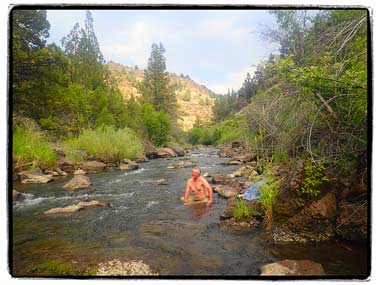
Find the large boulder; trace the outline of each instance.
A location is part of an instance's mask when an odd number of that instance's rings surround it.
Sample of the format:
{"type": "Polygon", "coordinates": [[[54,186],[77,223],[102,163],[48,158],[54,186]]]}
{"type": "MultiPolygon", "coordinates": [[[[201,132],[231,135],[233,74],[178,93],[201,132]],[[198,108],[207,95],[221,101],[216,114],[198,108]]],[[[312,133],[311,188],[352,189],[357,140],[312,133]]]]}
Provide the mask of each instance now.
{"type": "Polygon", "coordinates": [[[87,161],[82,164],[82,168],[84,171],[91,172],[101,172],[105,170],[106,164],[102,162],[96,161],[87,161]]]}
{"type": "Polygon", "coordinates": [[[19,172],[19,176],[22,184],[43,183],[41,184],[47,183],[53,180],[52,175],[46,175],[39,169],[34,169],[36,170],[29,171],[25,171],[19,172]]]}
{"type": "Polygon", "coordinates": [[[232,175],[234,177],[239,177],[246,178],[251,177],[259,175],[253,166],[245,165],[247,166],[243,166],[236,170],[232,175]]]}
{"type": "Polygon", "coordinates": [[[214,184],[221,185],[228,185],[235,188],[240,189],[241,187],[240,182],[230,174],[223,174],[219,175],[213,175],[212,178],[211,182],[214,184]]]}
{"type": "Polygon", "coordinates": [[[81,174],[77,174],[79,175],[75,175],[68,183],[66,183],[63,187],[68,190],[73,190],[85,188],[89,187],[91,184],[90,178],[81,174]]]}
{"type": "Polygon", "coordinates": [[[97,201],[98,200],[92,200],[92,201],[85,202],[87,201],[81,202],[80,202],[77,204],[64,207],[60,208],[53,208],[44,212],[44,214],[48,214],[65,213],[70,213],[79,211],[84,209],[88,207],[99,207],[110,206],[110,203],[97,201]]]}
{"type": "Polygon", "coordinates": [[[335,195],[331,193],[327,193],[322,199],[315,201],[310,205],[308,209],[310,213],[310,214],[313,218],[317,218],[328,219],[332,221],[334,220],[337,214],[336,199],[335,195]]]}
{"type": "Polygon", "coordinates": [[[171,147],[171,148],[177,155],[177,156],[181,157],[185,155],[185,150],[183,148],[176,146],[178,147],[171,147]]]}
{"type": "Polygon", "coordinates": [[[75,169],[73,162],[66,157],[60,157],[58,160],[58,168],[63,171],[67,173],[72,173],[76,170],[75,169]]]}
{"type": "Polygon", "coordinates": [[[239,189],[236,189],[232,187],[224,185],[218,185],[214,187],[213,186],[213,191],[220,195],[222,197],[228,199],[232,197],[234,197],[238,195],[239,193],[239,189]]]}
{"type": "Polygon", "coordinates": [[[158,149],[157,150],[157,157],[160,158],[167,158],[176,157],[177,155],[172,149],[168,148],[160,148],[158,149]]]}
{"type": "Polygon", "coordinates": [[[325,276],[326,274],[321,264],[314,262],[310,260],[283,260],[278,262],[265,265],[260,268],[261,276],[325,276]]]}
{"type": "Polygon", "coordinates": [[[149,160],[146,155],[142,154],[138,154],[134,160],[135,162],[140,163],[144,162],[148,162],[149,160]]]}

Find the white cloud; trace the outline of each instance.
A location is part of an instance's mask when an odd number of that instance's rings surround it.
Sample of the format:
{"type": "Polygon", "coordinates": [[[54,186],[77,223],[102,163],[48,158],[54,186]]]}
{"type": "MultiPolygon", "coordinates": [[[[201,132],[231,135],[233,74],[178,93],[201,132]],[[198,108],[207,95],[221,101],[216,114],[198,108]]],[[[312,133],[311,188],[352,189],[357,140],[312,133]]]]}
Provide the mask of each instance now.
{"type": "Polygon", "coordinates": [[[169,41],[172,37],[169,31],[161,27],[156,23],[145,19],[142,21],[138,21],[128,25],[129,26],[123,29],[116,35],[117,39],[117,44],[115,44],[115,34],[108,38],[101,38],[101,49],[106,59],[119,61],[122,62],[133,60],[139,67],[145,68],[150,54],[152,43],[169,41]]]}
{"type": "Polygon", "coordinates": [[[224,94],[228,92],[228,89],[232,89],[236,91],[241,88],[242,85],[245,79],[248,72],[252,75],[253,75],[256,69],[254,66],[249,66],[240,71],[229,73],[226,75],[225,80],[223,84],[209,85],[208,84],[208,88],[215,92],[215,93],[224,94]]]}

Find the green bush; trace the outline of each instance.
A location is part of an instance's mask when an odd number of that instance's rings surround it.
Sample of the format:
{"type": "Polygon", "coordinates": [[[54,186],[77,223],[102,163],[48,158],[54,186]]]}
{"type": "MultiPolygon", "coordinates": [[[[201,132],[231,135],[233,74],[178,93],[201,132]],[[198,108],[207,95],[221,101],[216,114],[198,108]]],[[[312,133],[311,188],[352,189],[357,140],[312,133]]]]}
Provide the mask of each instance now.
{"type": "Polygon", "coordinates": [[[191,102],[191,94],[189,90],[187,90],[183,97],[183,101],[189,102],[190,100],[191,102]]]}
{"type": "Polygon", "coordinates": [[[45,169],[54,167],[57,158],[55,153],[50,146],[42,132],[34,130],[26,129],[22,127],[16,127],[13,134],[13,153],[15,156],[19,165],[32,162],[34,166],[39,166],[45,169]]]}
{"type": "Polygon", "coordinates": [[[113,127],[107,126],[97,127],[97,130],[85,130],[76,138],[72,139],[67,142],[70,147],[74,150],[79,150],[84,151],[89,155],[93,155],[102,159],[111,159],[116,162],[120,162],[122,159],[127,158],[131,159],[135,158],[137,154],[141,153],[143,150],[142,144],[136,135],[131,129],[127,128],[115,130],[113,127]]]}
{"type": "Polygon", "coordinates": [[[169,136],[171,128],[169,116],[163,111],[155,111],[153,105],[149,104],[144,104],[142,108],[142,121],[145,128],[146,133],[148,137],[153,143],[156,146],[163,146],[167,144],[169,140],[169,136]]]}
{"type": "Polygon", "coordinates": [[[301,188],[301,192],[309,197],[313,198],[317,197],[320,193],[320,187],[324,183],[329,181],[328,177],[325,176],[323,172],[324,172],[325,168],[321,165],[314,164],[312,161],[308,160],[305,167],[304,168],[304,177],[303,182],[301,188]]]}
{"type": "Polygon", "coordinates": [[[238,200],[236,205],[234,209],[233,210],[233,215],[236,221],[245,221],[250,219],[251,215],[251,211],[245,200],[238,200]]]}

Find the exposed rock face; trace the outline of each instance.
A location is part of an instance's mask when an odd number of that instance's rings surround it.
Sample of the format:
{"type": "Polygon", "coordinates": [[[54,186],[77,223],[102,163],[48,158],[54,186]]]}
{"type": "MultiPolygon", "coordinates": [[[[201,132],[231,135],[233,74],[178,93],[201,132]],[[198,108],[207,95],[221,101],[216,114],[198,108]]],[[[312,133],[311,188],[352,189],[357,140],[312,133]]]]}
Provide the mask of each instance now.
{"type": "Polygon", "coordinates": [[[63,187],[68,190],[73,190],[77,189],[86,188],[90,186],[91,184],[89,177],[79,174],[77,175],[76,175],[66,184],[63,187]]]}
{"type": "Polygon", "coordinates": [[[183,148],[176,146],[178,147],[171,147],[171,148],[177,155],[177,156],[181,157],[185,155],[185,150],[183,148]]]}
{"type": "Polygon", "coordinates": [[[284,260],[282,261],[265,265],[260,268],[261,272],[260,276],[324,276],[326,275],[321,264],[314,262],[310,260],[284,260]]]}
{"type": "Polygon", "coordinates": [[[339,236],[344,239],[349,240],[365,240],[367,237],[367,201],[359,201],[355,203],[350,203],[346,200],[342,200],[339,204],[340,213],[336,221],[336,231],[339,236]]]}
{"type": "Polygon", "coordinates": [[[157,157],[160,158],[167,158],[176,157],[177,155],[172,149],[168,148],[160,148],[158,149],[157,150],[157,157]]]}
{"type": "Polygon", "coordinates": [[[65,172],[69,173],[73,173],[75,170],[74,165],[71,160],[70,160],[66,157],[60,157],[58,161],[58,165],[59,169],[60,169],[65,172]]]}
{"type": "Polygon", "coordinates": [[[30,171],[23,171],[19,173],[19,176],[22,184],[43,183],[41,184],[47,183],[53,180],[52,177],[52,175],[44,175],[42,171],[38,169],[30,171]]]}
{"type": "Polygon", "coordinates": [[[110,204],[105,202],[102,202],[95,200],[87,202],[81,202],[75,205],[71,205],[66,207],[58,208],[53,208],[49,210],[44,212],[44,214],[48,214],[65,213],[70,213],[79,211],[84,209],[88,207],[97,207],[110,206],[110,204]]]}
{"type": "Polygon", "coordinates": [[[91,172],[100,172],[105,170],[106,164],[98,161],[87,161],[82,164],[82,168],[84,171],[91,172]]]}
{"type": "Polygon", "coordinates": [[[139,169],[139,165],[135,162],[131,160],[127,159],[124,159],[122,164],[119,166],[120,170],[126,171],[130,171],[139,169]]]}
{"type": "Polygon", "coordinates": [[[276,217],[283,221],[275,224],[272,233],[273,240],[277,243],[301,243],[316,242],[330,240],[334,237],[335,233],[334,226],[334,219],[337,213],[335,194],[329,193],[320,199],[311,203],[306,203],[306,201],[300,198],[293,198],[288,195],[282,196],[276,206],[276,217]]]}

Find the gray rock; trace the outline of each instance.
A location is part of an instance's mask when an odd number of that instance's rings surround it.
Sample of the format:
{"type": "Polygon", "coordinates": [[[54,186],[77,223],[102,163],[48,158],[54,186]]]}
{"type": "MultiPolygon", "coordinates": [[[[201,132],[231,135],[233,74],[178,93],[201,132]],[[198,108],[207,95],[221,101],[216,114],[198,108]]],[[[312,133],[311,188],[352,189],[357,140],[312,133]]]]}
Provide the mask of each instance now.
{"type": "Polygon", "coordinates": [[[229,198],[237,196],[239,194],[239,190],[236,189],[232,187],[224,185],[225,186],[220,185],[216,185],[218,186],[213,187],[213,191],[215,192],[224,198],[230,199],[229,198]]]}
{"type": "Polygon", "coordinates": [[[122,164],[119,167],[120,170],[126,171],[130,171],[139,169],[139,165],[135,162],[131,160],[127,159],[124,159],[122,164]]]}
{"type": "Polygon", "coordinates": [[[15,202],[23,201],[25,198],[25,196],[21,193],[15,190],[13,190],[12,193],[12,200],[15,202]]]}
{"type": "Polygon", "coordinates": [[[63,186],[65,189],[69,190],[73,190],[77,189],[86,188],[90,186],[91,184],[89,177],[79,174],[77,175],[76,175],[67,183],[63,186]]]}
{"type": "Polygon", "coordinates": [[[260,268],[261,276],[325,276],[326,274],[321,264],[314,262],[310,260],[284,260],[278,262],[265,265],[260,268]]]}
{"type": "Polygon", "coordinates": [[[178,147],[171,147],[171,148],[177,155],[181,157],[185,155],[185,150],[183,148],[176,146],[178,147]]]}

